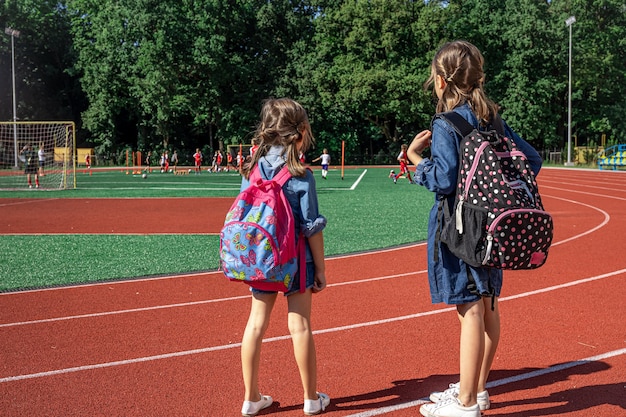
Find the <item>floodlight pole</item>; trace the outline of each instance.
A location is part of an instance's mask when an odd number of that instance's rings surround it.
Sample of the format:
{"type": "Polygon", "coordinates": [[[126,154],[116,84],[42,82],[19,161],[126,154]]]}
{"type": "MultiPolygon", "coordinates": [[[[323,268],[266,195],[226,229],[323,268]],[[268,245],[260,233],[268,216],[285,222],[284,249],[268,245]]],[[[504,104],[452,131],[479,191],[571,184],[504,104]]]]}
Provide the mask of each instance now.
{"type": "Polygon", "coordinates": [[[571,118],[571,95],[572,73],[572,26],[576,21],[575,17],[571,15],[565,22],[569,29],[569,54],[568,77],[568,127],[567,131],[568,147],[568,152],[566,166],[570,166],[574,165],[571,159],[571,118]]]}
{"type": "Polygon", "coordinates": [[[15,168],[18,168],[18,155],[17,132],[17,127],[16,120],[17,122],[16,109],[16,97],[15,74],[14,44],[14,38],[19,37],[20,33],[19,31],[8,27],[5,29],[5,33],[11,36],[11,47],[12,69],[12,88],[13,110],[13,122],[14,144],[14,154],[15,168]]]}

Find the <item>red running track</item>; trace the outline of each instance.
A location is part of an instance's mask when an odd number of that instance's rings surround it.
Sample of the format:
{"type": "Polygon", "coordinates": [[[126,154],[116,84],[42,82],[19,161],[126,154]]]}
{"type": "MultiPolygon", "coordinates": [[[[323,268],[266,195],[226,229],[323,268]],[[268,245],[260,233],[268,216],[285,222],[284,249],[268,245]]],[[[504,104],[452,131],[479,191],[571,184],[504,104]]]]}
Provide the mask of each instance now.
{"type": "MultiPolygon", "coordinates": [[[[43,290],[0,294],[0,415],[5,416],[238,416],[243,394],[239,358],[239,344],[249,308],[249,294],[243,286],[227,282],[218,272],[43,290]]],[[[626,306],[626,175],[617,172],[544,169],[539,178],[544,202],[555,218],[555,242],[546,266],[532,272],[506,272],[501,305],[503,335],[490,379],[491,408],[485,416],[542,416],[555,415],[612,417],[626,415],[626,306]]],[[[419,244],[398,249],[328,259],[329,288],[315,297],[313,317],[318,354],[319,388],[333,397],[328,416],[416,416],[422,398],[458,379],[458,324],[455,313],[448,306],[430,304],[426,275],[425,245],[419,244]]],[[[279,300],[262,350],[261,389],[277,401],[262,415],[302,416],[302,393],[286,324],[286,302],[279,300]]]]}

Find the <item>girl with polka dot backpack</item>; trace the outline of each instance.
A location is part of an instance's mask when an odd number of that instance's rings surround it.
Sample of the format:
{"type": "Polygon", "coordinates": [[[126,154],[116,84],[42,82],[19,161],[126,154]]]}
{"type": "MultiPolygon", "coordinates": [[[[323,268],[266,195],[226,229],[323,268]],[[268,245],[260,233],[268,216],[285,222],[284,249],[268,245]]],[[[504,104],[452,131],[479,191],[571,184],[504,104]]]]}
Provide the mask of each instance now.
{"type": "Polygon", "coordinates": [[[485,89],[484,57],[476,46],[464,40],[457,40],[443,44],[433,57],[430,75],[424,86],[432,90],[437,99],[434,118],[429,129],[416,134],[407,151],[408,158],[415,166],[413,181],[433,193],[435,198],[429,213],[427,254],[428,278],[431,302],[453,306],[460,324],[459,379],[442,390],[432,392],[429,397],[431,403],[420,405],[420,414],[426,417],[481,417],[481,412],[490,408],[491,404],[487,389],[490,371],[496,354],[501,332],[499,302],[505,269],[532,269],[544,265],[552,239],[552,217],[544,210],[535,179],[541,170],[542,160],[537,151],[498,116],[499,106],[487,96],[485,89]],[[421,156],[430,147],[429,157],[421,156]]]}

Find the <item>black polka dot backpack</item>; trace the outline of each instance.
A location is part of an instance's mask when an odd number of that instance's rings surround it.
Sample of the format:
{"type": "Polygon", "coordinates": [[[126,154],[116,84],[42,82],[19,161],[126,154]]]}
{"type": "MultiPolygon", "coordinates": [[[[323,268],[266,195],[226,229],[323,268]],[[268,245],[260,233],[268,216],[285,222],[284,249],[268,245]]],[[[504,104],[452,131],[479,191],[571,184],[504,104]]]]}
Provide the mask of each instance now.
{"type": "Polygon", "coordinates": [[[453,207],[448,207],[448,198],[443,198],[439,205],[439,240],[447,246],[451,252],[471,266],[518,270],[538,268],[545,263],[553,236],[553,220],[551,215],[544,210],[535,177],[525,155],[516,145],[512,139],[505,136],[504,125],[498,114],[494,119],[491,130],[480,131],[455,112],[447,112],[434,115],[450,123],[461,136],[458,182],[453,207]]]}

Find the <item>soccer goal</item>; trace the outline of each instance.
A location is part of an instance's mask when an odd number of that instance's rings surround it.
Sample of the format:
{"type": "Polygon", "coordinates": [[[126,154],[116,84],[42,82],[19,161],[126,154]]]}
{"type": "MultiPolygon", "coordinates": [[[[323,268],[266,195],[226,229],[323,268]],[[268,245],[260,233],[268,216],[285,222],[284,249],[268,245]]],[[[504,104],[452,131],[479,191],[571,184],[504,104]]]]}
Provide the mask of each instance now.
{"type": "Polygon", "coordinates": [[[38,177],[38,188],[51,190],[60,189],[76,188],[75,127],[74,122],[0,122],[0,189],[7,190],[17,190],[29,188],[29,183],[27,179],[30,173],[31,180],[30,184],[34,187],[36,183],[35,173],[38,177]]]}

